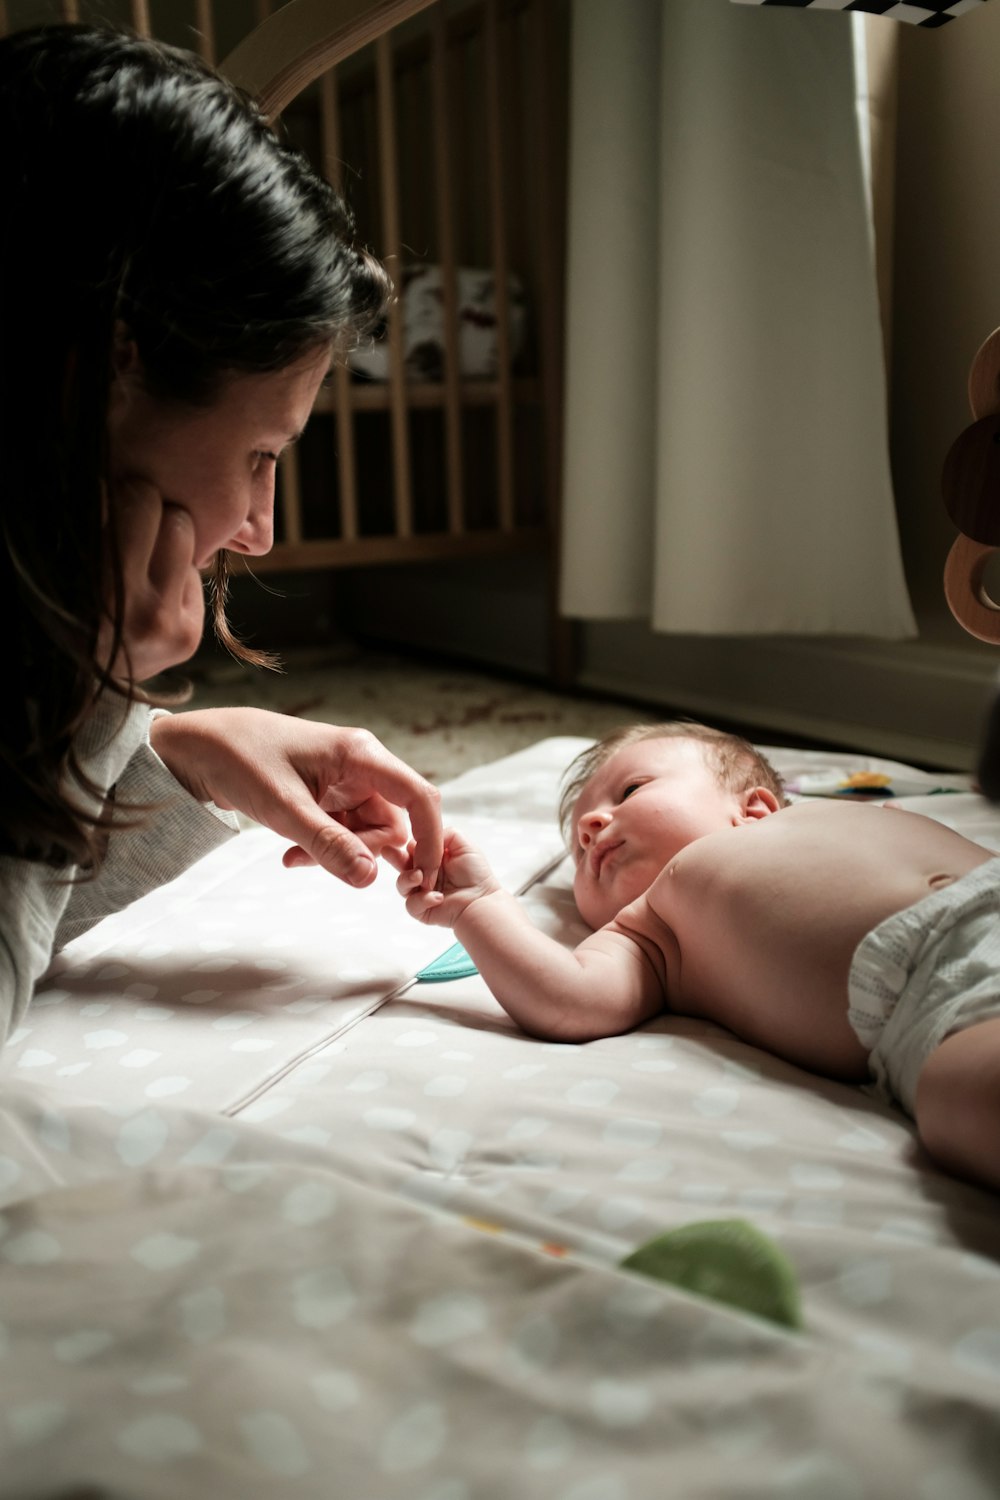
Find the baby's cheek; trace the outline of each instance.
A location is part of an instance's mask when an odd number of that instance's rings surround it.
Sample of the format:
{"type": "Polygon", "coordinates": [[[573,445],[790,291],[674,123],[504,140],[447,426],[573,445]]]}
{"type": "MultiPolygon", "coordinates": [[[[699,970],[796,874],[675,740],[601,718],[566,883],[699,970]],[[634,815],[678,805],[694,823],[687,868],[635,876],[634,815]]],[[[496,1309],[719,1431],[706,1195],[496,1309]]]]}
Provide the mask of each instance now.
{"type": "Polygon", "coordinates": [[[608,904],[602,893],[594,887],[592,882],[587,879],[585,872],[580,871],[575,878],[573,888],[577,909],[581,917],[595,931],[604,925],[616,913],[604,911],[608,904]]]}
{"type": "Polygon", "coordinates": [[[583,915],[583,905],[585,901],[583,870],[578,868],[574,877],[572,887],[574,899],[578,912],[583,915]]]}

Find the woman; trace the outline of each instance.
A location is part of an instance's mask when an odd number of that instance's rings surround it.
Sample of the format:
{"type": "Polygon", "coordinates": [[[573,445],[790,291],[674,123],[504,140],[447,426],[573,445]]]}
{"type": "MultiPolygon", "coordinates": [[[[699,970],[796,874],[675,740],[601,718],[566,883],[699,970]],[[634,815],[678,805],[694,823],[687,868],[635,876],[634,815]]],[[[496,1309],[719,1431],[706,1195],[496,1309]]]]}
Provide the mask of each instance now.
{"type": "Polygon", "coordinates": [[[0,240],[0,424],[3,436],[1,593],[6,624],[8,689],[0,734],[0,1042],[23,1012],[55,946],[179,871],[230,834],[240,810],[293,841],[285,865],[316,863],[357,887],[374,880],[377,856],[403,847],[412,829],[427,871],[436,870],[442,848],[437,793],[367,734],[244,708],[170,715],[152,709],[140,685],[194,652],[203,627],[203,572],[213,572],[217,632],[244,660],[263,660],[235,643],[224,622],[225,553],[259,555],[271,547],[275,459],[302,428],[330,361],[381,315],[390,287],[383,269],[353,243],[353,224],[333,190],[274,134],[250,101],[190,54],[114,31],[70,26],[27,30],[0,41],[0,182],[7,226],[0,240]]]}

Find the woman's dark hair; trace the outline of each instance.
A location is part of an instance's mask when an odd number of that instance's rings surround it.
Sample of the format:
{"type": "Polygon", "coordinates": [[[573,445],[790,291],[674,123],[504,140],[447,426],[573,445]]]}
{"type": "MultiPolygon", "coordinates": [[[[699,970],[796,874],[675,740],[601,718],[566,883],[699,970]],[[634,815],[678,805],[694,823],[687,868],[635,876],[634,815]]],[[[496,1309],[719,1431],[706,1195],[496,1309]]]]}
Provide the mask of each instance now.
{"type": "MultiPolygon", "coordinates": [[[[342,349],[379,320],[391,288],[385,270],[354,242],[354,223],[337,195],[297,150],[282,142],[250,99],[192,54],[117,30],[54,25],[22,31],[0,41],[0,195],[5,217],[0,236],[0,514],[3,536],[0,584],[8,670],[0,740],[0,850],[58,863],[90,857],[94,822],[75,808],[72,787],[89,785],[74,755],[74,738],[103,681],[94,659],[101,616],[110,613],[116,649],[120,641],[123,602],[114,495],[108,491],[106,422],[116,328],[135,342],[146,386],[153,395],[181,403],[209,405],[230,377],[284,368],[324,345],[342,349]]],[[[226,644],[235,645],[224,624],[225,563],[217,571],[217,626],[226,644]]]]}

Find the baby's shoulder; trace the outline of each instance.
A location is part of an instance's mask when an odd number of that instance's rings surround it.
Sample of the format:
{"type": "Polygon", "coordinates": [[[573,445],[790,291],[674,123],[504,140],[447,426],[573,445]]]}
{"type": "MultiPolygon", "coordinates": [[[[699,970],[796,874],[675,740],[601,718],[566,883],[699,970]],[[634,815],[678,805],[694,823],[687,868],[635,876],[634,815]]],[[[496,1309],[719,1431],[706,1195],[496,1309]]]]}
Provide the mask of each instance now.
{"type": "Polygon", "coordinates": [[[656,899],[656,890],[662,878],[662,874],[645,893],[624,907],[608,925],[608,930],[617,932],[639,946],[661,968],[665,966],[668,972],[679,957],[679,946],[674,928],[663,908],[663,903],[656,899]]]}

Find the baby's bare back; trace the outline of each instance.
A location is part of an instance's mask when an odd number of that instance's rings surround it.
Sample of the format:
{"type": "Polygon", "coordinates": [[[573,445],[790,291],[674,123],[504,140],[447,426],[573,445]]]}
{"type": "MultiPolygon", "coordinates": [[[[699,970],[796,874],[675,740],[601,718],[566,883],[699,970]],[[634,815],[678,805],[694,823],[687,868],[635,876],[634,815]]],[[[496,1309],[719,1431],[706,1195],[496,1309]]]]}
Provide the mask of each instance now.
{"type": "Polygon", "coordinates": [[[847,1020],[848,978],[852,957],[860,941],[880,922],[992,857],[985,849],[931,819],[891,807],[826,802],[797,804],[763,819],[700,839],[683,849],[664,870],[646,896],[651,938],[661,947],[666,961],[669,1009],[713,1019],[749,1041],[807,1067],[839,1077],[864,1077],[866,1054],[847,1020]]]}

